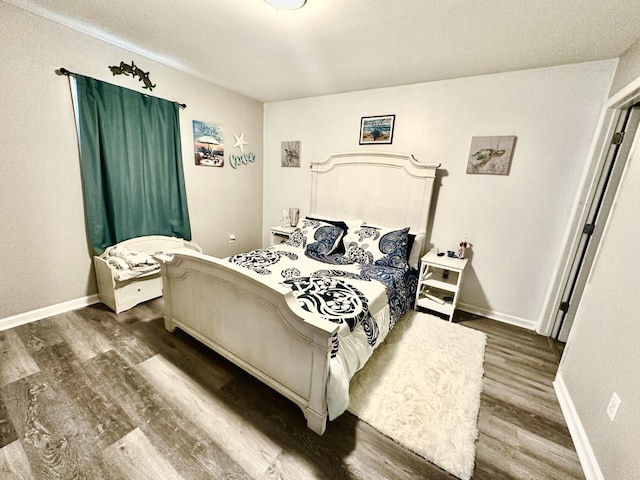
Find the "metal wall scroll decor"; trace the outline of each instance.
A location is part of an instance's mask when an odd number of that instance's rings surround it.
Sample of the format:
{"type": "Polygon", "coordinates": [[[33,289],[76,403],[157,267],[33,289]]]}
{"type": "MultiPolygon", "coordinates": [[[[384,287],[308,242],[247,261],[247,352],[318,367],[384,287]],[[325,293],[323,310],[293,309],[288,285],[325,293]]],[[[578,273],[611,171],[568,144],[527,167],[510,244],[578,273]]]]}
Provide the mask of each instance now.
{"type": "Polygon", "coordinates": [[[124,75],[128,76],[137,77],[139,81],[143,82],[143,88],[152,91],[157,85],[152,83],[149,77],[149,72],[144,72],[142,69],[135,65],[133,60],[130,65],[121,60],[120,65],[114,66],[110,66],[108,67],[114,76],[117,75],[124,75]]]}

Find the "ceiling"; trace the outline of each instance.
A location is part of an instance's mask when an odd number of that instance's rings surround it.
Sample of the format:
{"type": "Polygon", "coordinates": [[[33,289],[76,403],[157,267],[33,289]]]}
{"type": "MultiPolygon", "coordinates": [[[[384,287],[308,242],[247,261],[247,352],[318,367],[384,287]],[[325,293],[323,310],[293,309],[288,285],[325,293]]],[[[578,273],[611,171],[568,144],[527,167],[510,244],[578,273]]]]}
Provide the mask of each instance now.
{"type": "Polygon", "coordinates": [[[268,102],[493,73],[599,60],[618,57],[640,37],[640,8],[637,0],[308,0],[306,6],[296,11],[276,10],[261,0],[113,0],[98,2],[83,0],[3,0],[9,3],[258,100],[268,102]]]}

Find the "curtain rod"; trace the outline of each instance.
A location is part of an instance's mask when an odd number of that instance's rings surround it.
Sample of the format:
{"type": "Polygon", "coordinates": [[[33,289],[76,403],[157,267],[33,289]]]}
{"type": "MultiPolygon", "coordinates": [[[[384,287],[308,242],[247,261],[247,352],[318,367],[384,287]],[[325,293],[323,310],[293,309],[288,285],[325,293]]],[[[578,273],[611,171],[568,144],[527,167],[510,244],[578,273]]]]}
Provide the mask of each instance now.
{"type": "MultiPolygon", "coordinates": [[[[61,67],[56,71],[63,75],[69,76],[73,76],[78,75],[77,73],[70,71],[67,69],[63,67],[61,67]]],[[[188,106],[186,105],[187,104],[175,102],[182,108],[184,109],[188,106]]]]}

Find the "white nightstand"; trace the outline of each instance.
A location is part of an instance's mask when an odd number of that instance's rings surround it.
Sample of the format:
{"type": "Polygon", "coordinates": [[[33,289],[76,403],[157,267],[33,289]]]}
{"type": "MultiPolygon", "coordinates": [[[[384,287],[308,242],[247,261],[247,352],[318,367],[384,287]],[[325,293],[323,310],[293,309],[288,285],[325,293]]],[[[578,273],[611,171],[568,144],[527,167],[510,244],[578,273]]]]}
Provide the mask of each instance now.
{"type": "Polygon", "coordinates": [[[459,292],[464,272],[468,259],[461,259],[444,256],[439,256],[433,252],[429,252],[421,258],[420,273],[414,309],[424,308],[448,316],[448,320],[451,321],[457,304],[459,292]]]}
{"type": "Polygon", "coordinates": [[[270,244],[273,245],[284,243],[288,240],[291,234],[297,227],[290,227],[274,226],[270,228],[270,244]]]}

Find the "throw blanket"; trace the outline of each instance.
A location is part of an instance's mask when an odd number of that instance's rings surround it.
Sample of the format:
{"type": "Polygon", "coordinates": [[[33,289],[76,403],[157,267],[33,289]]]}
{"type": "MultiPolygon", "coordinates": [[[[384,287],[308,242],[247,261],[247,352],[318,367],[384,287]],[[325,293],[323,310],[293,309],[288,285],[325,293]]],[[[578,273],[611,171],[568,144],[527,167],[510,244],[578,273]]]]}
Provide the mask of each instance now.
{"type": "Polygon", "coordinates": [[[120,281],[152,275],[160,271],[160,263],[147,253],[137,251],[125,246],[116,245],[104,252],[101,256],[108,264],[111,267],[115,280],[120,281]]]}

